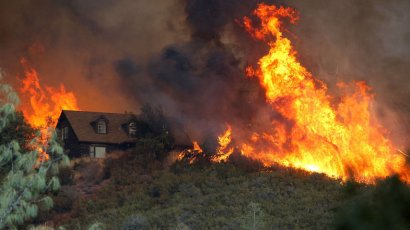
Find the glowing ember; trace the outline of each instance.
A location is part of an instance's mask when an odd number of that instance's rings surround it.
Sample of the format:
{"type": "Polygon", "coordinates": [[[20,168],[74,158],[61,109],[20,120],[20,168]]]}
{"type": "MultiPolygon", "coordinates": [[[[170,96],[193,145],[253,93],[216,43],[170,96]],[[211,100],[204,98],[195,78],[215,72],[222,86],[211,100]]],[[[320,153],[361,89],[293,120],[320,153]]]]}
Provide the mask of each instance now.
{"type": "Polygon", "coordinates": [[[279,112],[285,122],[274,120],[270,132],[253,134],[246,142],[241,144],[241,151],[244,155],[261,161],[266,165],[271,165],[277,163],[310,171],[324,173],[330,176],[344,179],[353,178],[358,181],[372,183],[378,178],[383,178],[393,174],[399,174],[403,180],[410,182],[410,171],[405,162],[405,156],[397,152],[369,110],[373,97],[369,92],[369,87],[363,82],[348,84],[339,83],[338,87],[344,95],[339,102],[335,102],[328,94],[327,86],[322,82],[314,78],[311,73],[306,70],[296,58],[296,52],[293,48],[290,40],[285,37],[282,32],[282,19],[287,18],[294,24],[298,19],[296,11],[290,8],[270,6],[261,3],[254,13],[261,21],[261,28],[252,27],[251,19],[244,17],[244,27],[258,40],[274,40],[267,42],[270,48],[269,53],[259,60],[259,69],[247,68],[246,73],[257,77],[265,90],[267,102],[271,105],[273,109],[279,112]]]}
{"type": "MultiPolygon", "coordinates": [[[[47,86],[42,86],[40,83],[39,76],[37,72],[34,68],[30,67],[26,60],[22,58],[21,63],[24,68],[25,68],[24,77],[22,81],[22,86],[20,90],[23,100],[23,101],[20,107],[28,123],[35,127],[40,129],[41,133],[41,141],[45,146],[50,136],[48,129],[55,127],[58,118],[62,110],[79,110],[75,95],[71,92],[67,92],[64,86],[61,84],[59,89],[47,86]]],[[[48,155],[42,150],[40,150],[40,155],[39,160],[48,160],[48,155]]]]}

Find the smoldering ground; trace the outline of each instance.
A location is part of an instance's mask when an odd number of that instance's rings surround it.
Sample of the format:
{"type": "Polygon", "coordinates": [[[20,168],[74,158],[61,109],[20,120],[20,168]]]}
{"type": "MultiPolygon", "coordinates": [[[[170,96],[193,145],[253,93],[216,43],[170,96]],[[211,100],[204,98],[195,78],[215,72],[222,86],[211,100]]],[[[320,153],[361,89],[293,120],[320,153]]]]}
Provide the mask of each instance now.
{"type": "MultiPolygon", "coordinates": [[[[263,94],[254,80],[247,79],[243,73],[246,66],[255,64],[257,60],[267,49],[265,45],[254,40],[245,32],[238,21],[244,16],[249,15],[259,1],[209,0],[135,1],[128,0],[78,1],[25,0],[25,1],[0,1],[0,65],[13,77],[19,70],[19,58],[23,56],[29,57],[42,75],[44,82],[53,85],[61,81],[79,97],[80,107],[87,110],[136,111],[141,104],[148,103],[161,106],[165,112],[182,121],[194,138],[201,138],[208,133],[220,132],[227,121],[244,125],[244,129],[269,120],[269,116],[277,116],[263,104],[263,94]],[[45,49],[35,49],[33,44],[41,44],[45,49]]],[[[407,13],[410,9],[410,2],[403,0],[328,1],[322,0],[296,1],[267,1],[292,6],[300,12],[299,24],[290,28],[290,37],[295,43],[303,64],[316,76],[329,84],[331,90],[337,81],[366,80],[376,93],[374,109],[394,138],[402,144],[410,132],[410,105],[408,101],[410,97],[410,56],[410,17],[407,13]]]]}

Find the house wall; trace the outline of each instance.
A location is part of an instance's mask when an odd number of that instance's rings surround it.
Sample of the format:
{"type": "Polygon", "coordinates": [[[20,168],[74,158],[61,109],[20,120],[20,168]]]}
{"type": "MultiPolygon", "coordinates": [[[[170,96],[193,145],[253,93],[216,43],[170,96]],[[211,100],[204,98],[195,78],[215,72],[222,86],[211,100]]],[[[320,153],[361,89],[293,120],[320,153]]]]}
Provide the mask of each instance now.
{"type": "Polygon", "coordinates": [[[63,143],[63,147],[65,152],[70,158],[73,157],[77,157],[81,156],[82,148],[81,150],[81,145],[78,140],[70,124],[66,118],[62,117],[59,121],[58,125],[57,126],[57,132],[59,140],[63,143]],[[62,138],[62,133],[64,128],[68,128],[67,138],[63,139],[62,138]]]}
{"type": "Polygon", "coordinates": [[[85,156],[89,156],[90,152],[90,146],[92,145],[97,146],[106,147],[106,153],[108,154],[114,151],[125,150],[126,150],[135,146],[135,144],[114,144],[96,143],[83,142],[79,144],[80,147],[79,154],[74,156],[75,157],[85,156]]]}

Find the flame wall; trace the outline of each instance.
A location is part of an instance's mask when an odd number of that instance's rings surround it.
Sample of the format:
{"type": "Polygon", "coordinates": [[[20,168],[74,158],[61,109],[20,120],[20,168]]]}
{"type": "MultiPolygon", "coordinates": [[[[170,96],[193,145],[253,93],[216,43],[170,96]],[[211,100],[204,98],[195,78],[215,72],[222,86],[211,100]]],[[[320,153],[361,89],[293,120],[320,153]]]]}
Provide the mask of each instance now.
{"type": "MultiPolygon", "coordinates": [[[[228,120],[237,131],[235,135],[239,137],[248,130],[262,132],[273,118],[280,120],[280,114],[265,103],[265,96],[256,79],[248,79],[244,73],[245,66],[255,63],[268,49],[266,44],[253,40],[237,20],[250,14],[259,1],[215,0],[144,0],[140,1],[124,0],[83,0],[64,1],[42,0],[34,1],[0,1],[0,65],[8,74],[8,80],[18,84],[19,80],[13,76],[23,75],[19,60],[24,57],[35,67],[45,84],[56,87],[62,82],[68,91],[74,91],[81,109],[120,112],[125,110],[137,111],[140,105],[146,103],[161,105],[165,111],[183,123],[193,139],[202,141],[222,133],[228,120]]],[[[314,75],[328,83],[331,93],[337,81],[366,80],[376,93],[374,112],[391,132],[391,138],[401,146],[410,145],[409,140],[410,88],[408,74],[410,70],[410,46],[408,42],[410,31],[408,27],[410,4],[407,0],[328,1],[324,0],[294,1],[264,1],[270,3],[290,5],[298,9],[301,19],[297,27],[289,27],[295,36],[290,36],[303,63],[314,75]]]]}

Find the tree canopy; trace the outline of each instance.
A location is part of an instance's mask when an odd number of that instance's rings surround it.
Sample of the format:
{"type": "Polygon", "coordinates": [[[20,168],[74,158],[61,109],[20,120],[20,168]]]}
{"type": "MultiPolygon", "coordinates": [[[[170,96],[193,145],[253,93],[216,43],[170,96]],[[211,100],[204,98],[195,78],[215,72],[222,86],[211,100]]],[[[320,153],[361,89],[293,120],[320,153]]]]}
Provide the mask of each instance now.
{"type": "MultiPolygon", "coordinates": [[[[46,210],[52,207],[53,201],[48,194],[59,189],[60,185],[57,175],[59,165],[63,164],[67,165],[69,161],[68,157],[64,155],[62,147],[57,143],[55,134],[50,130],[50,139],[45,143],[39,140],[39,134],[35,135],[33,129],[28,126],[21,114],[16,112],[16,107],[19,102],[18,96],[9,85],[0,82],[0,169],[2,173],[0,180],[0,229],[16,229],[26,221],[37,216],[39,210],[46,210]],[[40,152],[46,152],[51,157],[47,160],[39,157],[40,152]],[[31,148],[26,148],[28,144],[31,148]]],[[[0,81],[2,76],[0,72],[0,81]]]]}

